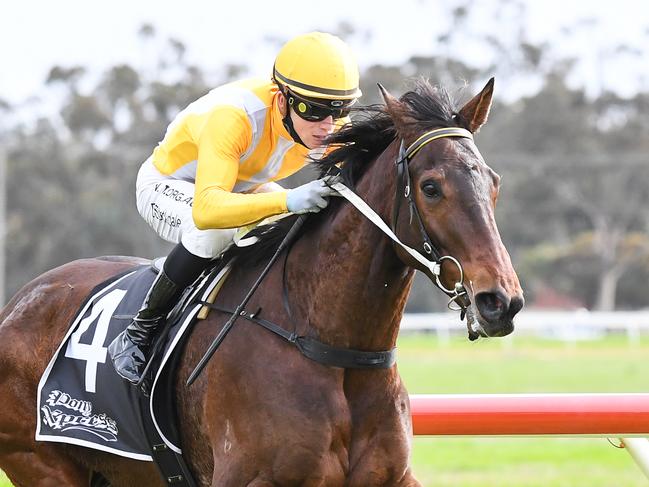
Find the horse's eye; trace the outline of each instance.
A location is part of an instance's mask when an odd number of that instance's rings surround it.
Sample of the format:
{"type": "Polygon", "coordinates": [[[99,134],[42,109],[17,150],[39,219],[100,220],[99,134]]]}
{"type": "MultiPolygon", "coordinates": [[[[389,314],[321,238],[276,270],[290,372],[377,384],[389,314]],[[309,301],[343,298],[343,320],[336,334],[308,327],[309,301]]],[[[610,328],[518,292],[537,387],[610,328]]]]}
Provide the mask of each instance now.
{"type": "Polygon", "coordinates": [[[433,198],[438,198],[442,195],[440,187],[438,183],[434,181],[429,180],[423,182],[421,186],[422,190],[426,197],[433,198]]]}

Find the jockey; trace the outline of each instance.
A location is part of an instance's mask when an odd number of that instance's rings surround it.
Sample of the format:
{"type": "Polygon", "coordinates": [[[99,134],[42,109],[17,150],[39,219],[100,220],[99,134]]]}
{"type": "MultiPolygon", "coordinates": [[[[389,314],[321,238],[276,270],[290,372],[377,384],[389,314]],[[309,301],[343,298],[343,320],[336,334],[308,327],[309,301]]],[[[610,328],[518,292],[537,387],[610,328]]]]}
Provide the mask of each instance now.
{"type": "Polygon", "coordinates": [[[348,46],[336,36],[314,32],[296,37],[285,44],[276,57],[272,79],[248,79],[217,87],[182,110],[168,127],[165,136],[139,170],[136,184],[137,206],[141,215],[162,238],[175,244],[147,295],[142,307],[129,325],[109,346],[108,350],[118,375],[135,384],[140,381],[154,337],[176,300],[187,286],[196,280],[211,260],[220,255],[231,242],[237,228],[286,212],[297,213],[317,212],[328,205],[327,197],[336,193],[320,179],[287,191],[274,182],[293,174],[324,150],[325,138],[346,121],[350,108],[360,96],[358,66],[348,46]]]}

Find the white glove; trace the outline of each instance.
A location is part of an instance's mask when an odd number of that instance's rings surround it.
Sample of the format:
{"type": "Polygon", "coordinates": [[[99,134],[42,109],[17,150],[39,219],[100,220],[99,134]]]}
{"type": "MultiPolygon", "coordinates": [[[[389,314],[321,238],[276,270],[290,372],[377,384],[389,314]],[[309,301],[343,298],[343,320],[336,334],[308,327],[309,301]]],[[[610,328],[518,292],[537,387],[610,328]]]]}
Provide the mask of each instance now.
{"type": "MultiPolygon", "coordinates": [[[[324,179],[318,179],[288,191],[287,194],[287,207],[290,213],[301,214],[309,212],[318,212],[323,209],[328,205],[328,199],[325,197],[337,195],[337,191],[326,185],[324,179]]],[[[327,182],[331,183],[333,178],[328,178],[327,182]]]]}

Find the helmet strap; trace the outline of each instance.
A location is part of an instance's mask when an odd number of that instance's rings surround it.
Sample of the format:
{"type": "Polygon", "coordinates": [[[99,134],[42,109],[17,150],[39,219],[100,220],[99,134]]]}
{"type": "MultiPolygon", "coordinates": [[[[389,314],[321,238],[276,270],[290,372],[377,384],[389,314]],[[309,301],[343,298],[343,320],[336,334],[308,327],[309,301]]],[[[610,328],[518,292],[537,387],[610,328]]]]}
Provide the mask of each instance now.
{"type": "Polygon", "coordinates": [[[287,104],[287,112],[282,121],[284,126],[294,140],[296,142],[308,148],[302,140],[294,128],[292,120],[290,114],[291,107],[287,104]]]}
{"type": "Polygon", "coordinates": [[[282,120],[284,126],[288,132],[295,142],[308,148],[302,140],[295,129],[291,117],[291,106],[289,105],[288,98],[289,98],[288,89],[284,90],[282,86],[277,80],[273,78],[283,96],[284,96],[286,105],[286,113],[282,120]]]}

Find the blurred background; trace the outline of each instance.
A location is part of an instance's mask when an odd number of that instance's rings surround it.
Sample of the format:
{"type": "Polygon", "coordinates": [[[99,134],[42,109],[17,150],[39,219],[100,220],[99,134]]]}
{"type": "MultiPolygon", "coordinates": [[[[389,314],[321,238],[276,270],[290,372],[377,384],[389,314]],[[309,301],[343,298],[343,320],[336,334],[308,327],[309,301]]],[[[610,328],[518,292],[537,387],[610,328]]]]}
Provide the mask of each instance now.
{"type": "MultiPolygon", "coordinates": [[[[77,258],[110,254],[156,257],[170,250],[138,216],[134,199],[135,174],[178,111],[216,85],[247,76],[269,76],[276,51],[289,37],[315,29],[339,35],[353,47],[361,67],[363,104],[379,103],[376,81],[398,95],[407,90],[411,78],[423,76],[447,87],[461,103],[479,91],[490,77],[496,77],[495,102],[488,122],[475,139],[486,161],[504,178],[496,218],[526,293],[527,306],[520,316],[521,330],[534,330],[533,334],[467,345],[456,315],[444,315],[445,301],[429,282],[417,278],[408,306],[400,365],[411,392],[646,391],[649,386],[640,366],[648,351],[649,257],[649,5],[638,1],[404,0],[397,2],[302,1],[264,2],[170,2],[146,0],[102,3],[62,0],[55,2],[21,1],[3,9],[0,28],[0,305],[6,302],[22,285],[46,270],[77,258]]],[[[525,460],[520,456],[522,440],[415,443],[415,469],[428,485],[597,486],[643,485],[641,475],[629,461],[601,443],[529,443],[525,460]]],[[[292,186],[310,176],[306,171],[285,183],[292,186]]]]}

